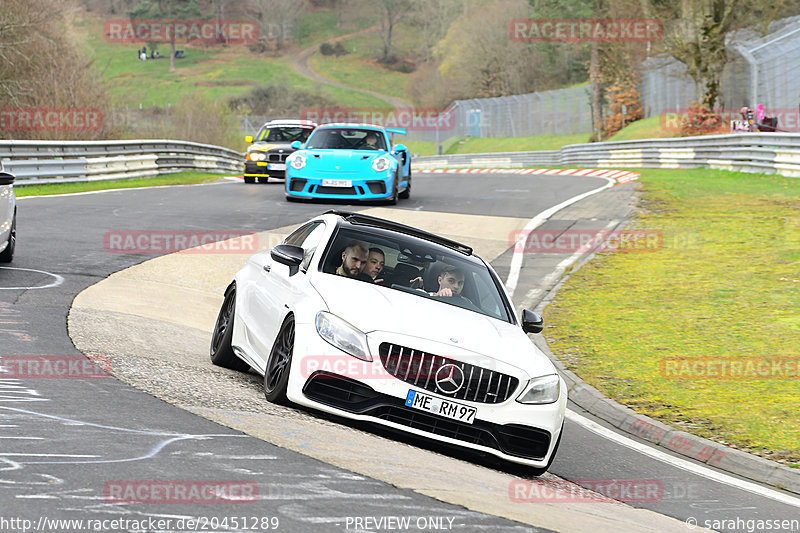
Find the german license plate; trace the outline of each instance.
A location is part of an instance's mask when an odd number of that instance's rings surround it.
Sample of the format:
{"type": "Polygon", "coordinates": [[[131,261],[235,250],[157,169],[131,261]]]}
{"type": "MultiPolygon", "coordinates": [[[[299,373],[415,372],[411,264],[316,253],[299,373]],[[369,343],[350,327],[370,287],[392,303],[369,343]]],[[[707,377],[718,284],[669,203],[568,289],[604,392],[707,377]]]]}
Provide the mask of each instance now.
{"type": "Polygon", "coordinates": [[[322,186],[339,187],[352,187],[352,180],[336,179],[322,179],[322,186]]]}
{"type": "Polygon", "coordinates": [[[268,170],[274,170],[285,171],[286,169],[286,164],[280,163],[271,163],[267,165],[268,170]]]}
{"type": "Polygon", "coordinates": [[[473,423],[476,412],[476,408],[472,407],[446,399],[419,392],[412,389],[408,391],[405,405],[417,409],[455,420],[471,424],[473,423]]]}

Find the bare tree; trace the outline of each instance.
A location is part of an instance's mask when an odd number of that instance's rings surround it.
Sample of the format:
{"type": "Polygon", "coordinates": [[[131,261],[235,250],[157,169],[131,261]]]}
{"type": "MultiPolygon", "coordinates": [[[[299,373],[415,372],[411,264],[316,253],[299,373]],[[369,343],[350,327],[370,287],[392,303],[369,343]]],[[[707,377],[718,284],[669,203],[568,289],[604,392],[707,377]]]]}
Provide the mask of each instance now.
{"type": "Polygon", "coordinates": [[[74,33],[69,5],[59,0],[3,0],[0,16],[0,108],[18,108],[31,110],[60,109],[68,111],[89,108],[100,111],[104,118],[89,129],[39,129],[33,128],[0,130],[0,136],[19,138],[97,138],[109,135],[110,99],[96,70],[84,54],[78,38],[74,33]]]}
{"type": "Polygon", "coordinates": [[[793,0],[779,0],[767,3],[756,0],[682,0],[678,2],[663,2],[659,0],[641,0],[642,11],[650,18],[658,18],[665,22],[664,48],[668,53],[686,65],[688,73],[694,80],[702,97],[701,104],[712,110],[720,96],[720,79],[728,58],[726,50],[726,37],[731,31],[747,27],[760,28],[764,33],[769,23],[776,18],[797,14],[797,2],[793,0]]]}
{"type": "Polygon", "coordinates": [[[308,8],[308,0],[250,0],[250,6],[254,10],[259,21],[260,37],[265,38],[275,37],[276,47],[279,51],[285,46],[285,42],[288,36],[292,31],[298,19],[308,8]]]}
{"type": "Polygon", "coordinates": [[[380,0],[378,6],[381,11],[381,35],[383,43],[382,56],[381,61],[388,62],[392,56],[392,43],[393,33],[396,25],[409,16],[413,4],[413,0],[380,0]]]}
{"type": "Polygon", "coordinates": [[[466,4],[461,0],[440,0],[436,1],[426,0],[414,0],[410,8],[408,23],[417,30],[418,52],[427,60],[433,59],[433,50],[435,46],[446,34],[450,24],[462,14],[466,4]]]}
{"type": "Polygon", "coordinates": [[[435,48],[435,54],[440,63],[439,69],[444,81],[451,89],[451,98],[490,97],[530,92],[535,82],[536,58],[528,44],[513,41],[509,38],[508,27],[510,19],[525,17],[528,11],[527,3],[523,0],[492,0],[491,9],[487,9],[488,1],[470,2],[460,17],[452,23],[446,35],[435,48]]]}

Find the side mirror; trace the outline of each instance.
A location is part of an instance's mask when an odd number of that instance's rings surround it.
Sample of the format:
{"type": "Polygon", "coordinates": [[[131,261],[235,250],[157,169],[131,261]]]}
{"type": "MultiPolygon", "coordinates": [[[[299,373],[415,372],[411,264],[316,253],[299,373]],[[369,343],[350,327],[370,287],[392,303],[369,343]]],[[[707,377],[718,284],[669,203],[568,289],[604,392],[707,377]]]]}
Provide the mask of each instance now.
{"type": "Polygon", "coordinates": [[[398,144],[394,146],[394,153],[403,152],[403,151],[407,151],[407,147],[405,145],[401,144],[398,144]]]}
{"type": "Polygon", "coordinates": [[[270,254],[273,260],[279,263],[289,266],[290,272],[290,276],[296,274],[303,259],[304,253],[303,248],[293,245],[283,244],[279,244],[272,249],[270,254]]]}
{"type": "Polygon", "coordinates": [[[543,329],[543,320],[541,316],[530,310],[524,309],[522,313],[522,329],[527,333],[540,333],[543,329]]]}
{"type": "Polygon", "coordinates": [[[13,185],[13,184],[15,180],[15,176],[11,174],[4,172],[0,172],[0,185],[13,185]]]}
{"type": "Polygon", "coordinates": [[[253,141],[253,136],[249,136],[249,135],[245,137],[245,141],[248,143],[252,143],[253,141]]]}
{"type": "Polygon", "coordinates": [[[300,141],[293,141],[290,145],[291,148],[296,150],[300,150],[302,147],[302,145],[300,141]]]}

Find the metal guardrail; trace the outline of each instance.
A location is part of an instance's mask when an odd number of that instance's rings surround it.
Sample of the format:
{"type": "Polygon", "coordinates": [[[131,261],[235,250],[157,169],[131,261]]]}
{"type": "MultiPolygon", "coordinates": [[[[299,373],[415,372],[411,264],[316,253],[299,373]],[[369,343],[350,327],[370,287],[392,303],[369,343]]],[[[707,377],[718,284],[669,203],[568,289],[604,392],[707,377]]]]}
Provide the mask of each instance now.
{"type": "Polygon", "coordinates": [[[778,173],[785,176],[800,177],[800,133],[746,133],[740,134],[609,142],[568,145],[554,151],[537,151],[482,154],[462,154],[418,157],[413,160],[414,168],[421,169],[446,168],[525,168],[533,166],[572,166],[610,168],[706,168],[753,172],[778,173]]]}
{"type": "Polygon", "coordinates": [[[0,141],[0,158],[7,172],[16,175],[16,185],[63,182],[108,180],[144,177],[189,170],[241,174],[244,166],[244,154],[222,147],[196,143],[167,140],[132,140],[128,141],[0,141]]]}

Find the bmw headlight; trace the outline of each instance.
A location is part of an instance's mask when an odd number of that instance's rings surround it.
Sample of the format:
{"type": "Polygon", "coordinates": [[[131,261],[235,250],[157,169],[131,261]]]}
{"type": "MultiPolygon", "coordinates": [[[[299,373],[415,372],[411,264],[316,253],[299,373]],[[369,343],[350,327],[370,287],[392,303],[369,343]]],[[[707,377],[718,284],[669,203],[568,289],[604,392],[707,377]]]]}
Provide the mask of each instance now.
{"type": "Polygon", "coordinates": [[[558,375],[549,375],[530,380],[527,386],[517,399],[518,402],[526,404],[547,404],[556,402],[559,398],[560,390],[560,380],[558,375]]]}
{"type": "Polygon", "coordinates": [[[299,170],[305,167],[307,161],[305,156],[299,153],[291,154],[287,160],[291,166],[295,169],[299,170]]]}
{"type": "Polygon", "coordinates": [[[390,167],[390,160],[386,157],[382,156],[373,160],[372,165],[373,171],[380,172],[384,171],[390,167]]]}
{"type": "Polygon", "coordinates": [[[335,315],[322,311],[317,314],[316,321],[316,328],[320,336],[326,341],[332,345],[353,356],[366,361],[372,361],[367,344],[366,335],[362,332],[347,322],[335,315]]]}
{"type": "Polygon", "coordinates": [[[266,159],[266,155],[264,152],[258,151],[253,151],[248,153],[248,156],[250,160],[255,161],[263,161],[266,159]]]}

